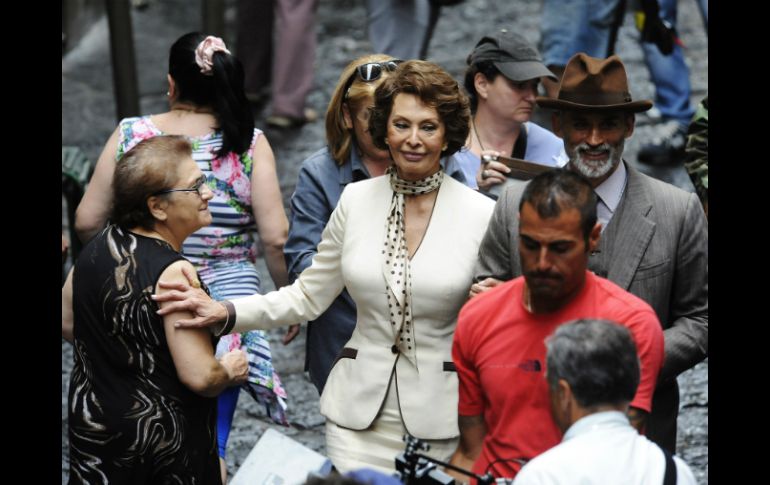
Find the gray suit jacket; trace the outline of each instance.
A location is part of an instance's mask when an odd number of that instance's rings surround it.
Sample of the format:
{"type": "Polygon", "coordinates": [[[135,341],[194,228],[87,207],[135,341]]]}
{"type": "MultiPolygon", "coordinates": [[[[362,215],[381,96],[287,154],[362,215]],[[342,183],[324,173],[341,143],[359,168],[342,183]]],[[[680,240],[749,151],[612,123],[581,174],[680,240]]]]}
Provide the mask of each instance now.
{"type": "MultiPolygon", "coordinates": [[[[675,377],[704,359],[708,353],[708,231],[705,216],[697,197],[671,185],[647,176],[626,164],[628,172],[627,186],[616,212],[601,237],[598,249],[589,259],[589,269],[613,282],[649,303],[656,312],[664,330],[665,344],[665,362],[658,381],[652,414],[648,420],[647,436],[672,451],[675,445],[678,394],[675,377]]],[[[518,247],[518,205],[525,183],[507,187],[500,197],[479,250],[479,256],[474,275],[476,282],[488,277],[507,280],[521,275],[518,247]]]]}

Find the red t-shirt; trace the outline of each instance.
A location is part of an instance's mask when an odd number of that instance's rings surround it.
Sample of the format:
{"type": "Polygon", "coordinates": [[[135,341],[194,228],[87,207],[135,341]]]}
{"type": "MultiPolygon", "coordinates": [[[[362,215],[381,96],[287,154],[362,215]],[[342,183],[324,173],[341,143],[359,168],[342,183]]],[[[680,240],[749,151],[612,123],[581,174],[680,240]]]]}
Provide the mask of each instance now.
{"type": "Polygon", "coordinates": [[[548,314],[531,314],[523,304],[524,277],[518,277],[470,300],[460,311],[453,343],[453,358],[459,377],[459,414],[465,416],[483,415],[487,430],[482,450],[473,467],[474,472],[480,474],[490,471],[497,477],[514,477],[522,465],[508,460],[515,459],[529,460],[559,443],[562,435],[551,417],[548,386],[545,378],[546,364],[546,349],[544,341],[561,324],[580,318],[600,318],[617,322],[629,328],[635,341],[641,365],[641,380],[631,406],[650,412],[656,380],[663,363],[664,343],[662,328],[654,311],[647,303],[607,280],[587,272],[585,285],[571,302],[559,311],[548,314]]]}

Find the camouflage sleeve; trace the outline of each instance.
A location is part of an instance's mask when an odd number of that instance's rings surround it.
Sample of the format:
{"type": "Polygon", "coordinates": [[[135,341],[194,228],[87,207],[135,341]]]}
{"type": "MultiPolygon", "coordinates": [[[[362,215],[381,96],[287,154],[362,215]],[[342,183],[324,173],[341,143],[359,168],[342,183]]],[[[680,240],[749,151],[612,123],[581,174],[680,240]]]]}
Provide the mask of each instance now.
{"type": "Polygon", "coordinates": [[[688,136],[686,148],[686,159],[685,166],[698,195],[702,202],[707,203],[708,199],[708,95],[699,105],[688,129],[688,136]]]}

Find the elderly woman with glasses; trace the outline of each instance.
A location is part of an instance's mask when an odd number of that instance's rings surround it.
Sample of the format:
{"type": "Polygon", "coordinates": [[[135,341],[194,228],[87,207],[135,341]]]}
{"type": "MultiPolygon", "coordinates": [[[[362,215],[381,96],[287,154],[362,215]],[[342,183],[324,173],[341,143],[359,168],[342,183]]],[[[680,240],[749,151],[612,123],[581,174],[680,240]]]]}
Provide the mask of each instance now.
{"type": "MultiPolygon", "coordinates": [[[[214,195],[211,203],[212,223],[194,233],[184,242],[182,254],[192,262],[215,298],[232,298],[260,293],[260,275],[255,266],[257,254],[256,230],[264,247],[266,264],[276,288],[288,283],[283,253],[288,227],[277,177],[274,155],[264,134],[254,127],[254,120],[244,92],[244,76],[241,62],[231,54],[220,38],[191,32],[179,38],[170,48],[168,78],[168,99],[171,110],[161,114],[123,119],[109,140],[99,159],[92,179],[77,210],[75,226],[84,242],[91,238],[105,224],[112,197],[111,179],[117,159],[141,140],[163,134],[178,134],[188,136],[193,141],[193,156],[214,195]]],[[[252,369],[248,390],[276,422],[285,424],[286,394],[272,364],[269,344],[263,332],[243,333],[220,339],[217,355],[242,346],[248,350],[252,369]]],[[[225,452],[240,387],[225,389],[219,398],[218,419],[218,436],[223,482],[226,475],[225,452]]],[[[296,334],[297,326],[284,339],[285,344],[296,334]]]]}
{"type": "Polygon", "coordinates": [[[214,356],[215,341],[207,330],[181,331],[174,328],[173,321],[190,313],[178,312],[161,317],[156,313],[158,306],[151,298],[159,279],[187,281],[183,269],[195,276],[193,266],[180,253],[184,239],[213,220],[208,208],[213,195],[193,157],[191,144],[182,136],[159,136],[140,142],[125,154],[114,169],[112,222],[85,246],[62,290],[62,333],[74,346],[74,362],[69,389],[70,483],[221,483],[216,446],[216,397],[224,388],[244,382],[249,374],[246,353],[236,348],[217,361],[214,356]]]}
{"type": "MultiPolygon", "coordinates": [[[[284,249],[290,281],[294,281],[310,265],[326,226],[343,190],[348,184],[383,175],[392,162],[389,151],[374,145],[369,130],[370,109],[374,106],[374,92],[392,73],[402,61],[383,54],[360,56],[345,67],[335,88],[326,113],[326,136],[327,146],[314,153],[302,163],[294,193],[291,200],[291,214],[289,234],[284,249]]],[[[356,324],[356,306],[347,289],[343,290],[326,311],[308,324],[305,367],[318,391],[322,392],[335,359],[351,336],[356,324]]],[[[442,164],[449,175],[462,182],[466,181],[459,164],[450,157],[442,159],[442,164]]]]}
{"type": "Polygon", "coordinates": [[[436,64],[422,61],[402,62],[375,92],[369,127],[375,147],[389,151],[394,164],[385,175],[347,185],[322,235],[316,256],[293,285],[265,295],[218,302],[184,283],[162,285],[171,291],[155,297],[160,301],[178,300],[160,311],[165,314],[183,309],[195,312],[195,318],[176,321],[179,326],[210,326],[220,333],[251,328],[267,328],[319,317],[346,287],[357,307],[357,321],[352,336],[337,356],[321,396],[321,411],[326,417],[326,449],[335,466],[342,471],[365,467],[392,472],[396,455],[405,448],[401,438],[406,432],[431,444],[430,456],[447,460],[456,447],[458,432],[457,419],[458,381],[451,357],[451,343],[458,313],[467,296],[479,245],[495,204],[490,199],[447,176],[441,166],[441,158],[452,154],[464,144],[469,128],[469,102],[454,79],[436,64]]]}

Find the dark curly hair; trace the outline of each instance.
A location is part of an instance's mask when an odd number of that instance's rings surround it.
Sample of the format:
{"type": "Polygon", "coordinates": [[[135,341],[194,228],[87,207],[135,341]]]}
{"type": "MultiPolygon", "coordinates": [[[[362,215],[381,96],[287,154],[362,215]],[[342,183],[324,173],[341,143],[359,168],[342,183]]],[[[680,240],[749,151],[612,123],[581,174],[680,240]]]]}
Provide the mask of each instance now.
{"type": "Polygon", "coordinates": [[[461,90],[457,82],[443,69],[435,63],[418,60],[410,60],[399,65],[395,72],[378,87],[374,94],[375,102],[369,121],[369,130],[372,135],[374,145],[381,149],[387,150],[386,138],[389,118],[396,95],[403,93],[416,95],[422,102],[436,110],[445,128],[445,141],[448,147],[440,153],[442,157],[452,155],[465,145],[469,133],[470,121],[469,99],[461,90]]]}

